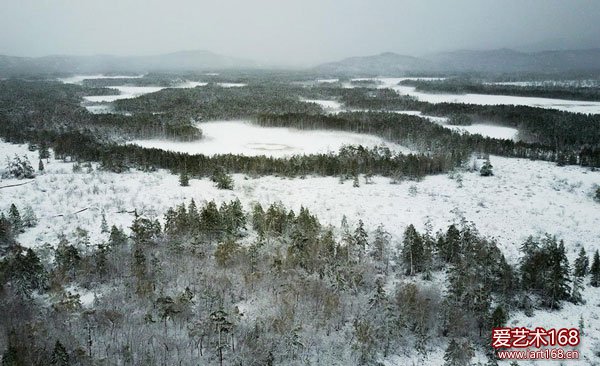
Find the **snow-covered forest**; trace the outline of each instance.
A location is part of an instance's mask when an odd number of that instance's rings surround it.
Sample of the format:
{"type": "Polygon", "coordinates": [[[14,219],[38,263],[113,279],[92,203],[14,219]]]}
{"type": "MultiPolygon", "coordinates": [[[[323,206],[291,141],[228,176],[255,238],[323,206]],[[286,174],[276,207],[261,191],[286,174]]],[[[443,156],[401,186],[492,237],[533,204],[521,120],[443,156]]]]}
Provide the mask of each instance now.
{"type": "Polygon", "coordinates": [[[575,328],[581,331],[580,360],[592,364],[599,363],[600,325],[596,309],[600,304],[600,144],[600,114],[576,113],[570,108],[531,104],[530,97],[596,100],[596,91],[560,84],[507,86],[486,78],[377,78],[276,70],[116,75],[71,75],[0,80],[0,308],[0,348],[3,365],[427,365],[506,364],[490,345],[492,327],[575,328]],[[408,86],[421,92],[481,93],[500,97],[497,104],[446,102],[403,93],[408,86]],[[524,98],[522,106],[504,102],[501,92],[524,98]]]}

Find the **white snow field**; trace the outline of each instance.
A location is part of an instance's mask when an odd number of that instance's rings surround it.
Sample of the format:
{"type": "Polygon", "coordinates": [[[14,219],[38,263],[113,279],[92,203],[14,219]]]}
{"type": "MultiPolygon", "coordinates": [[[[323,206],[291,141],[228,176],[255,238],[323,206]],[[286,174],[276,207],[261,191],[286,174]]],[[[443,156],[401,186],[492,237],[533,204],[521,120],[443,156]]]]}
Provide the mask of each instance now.
{"type": "Polygon", "coordinates": [[[313,103],[317,104],[322,107],[325,112],[331,114],[337,114],[343,111],[344,111],[344,109],[341,103],[337,101],[333,100],[329,100],[309,99],[302,99],[303,102],[309,103],[313,103]]]}
{"type": "Polygon", "coordinates": [[[515,128],[507,127],[481,123],[475,123],[468,126],[448,125],[448,118],[442,117],[424,115],[419,111],[392,111],[395,113],[419,116],[428,119],[433,122],[437,123],[444,127],[464,133],[479,134],[485,137],[514,140],[514,141],[518,140],[518,130],[515,128]]]}
{"type": "Polygon", "coordinates": [[[386,141],[377,136],[355,133],[335,131],[315,130],[303,130],[279,127],[263,127],[243,121],[218,121],[197,124],[203,131],[203,138],[197,141],[187,142],[182,142],[159,140],[134,140],[129,143],[149,148],[157,148],[165,150],[195,154],[211,155],[216,154],[242,154],[248,156],[264,155],[278,157],[289,156],[297,154],[305,154],[337,152],[344,145],[361,145],[371,147],[385,145],[393,151],[408,153],[412,150],[394,143],[386,141]]]}
{"type": "Polygon", "coordinates": [[[506,139],[516,141],[518,136],[518,130],[514,128],[501,126],[497,126],[484,124],[474,124],[467,126],[459,126],[455,125],[443,124],[444,127],[455,130],[461,132],[472,134],[479,134],[485,137],[488,137],[502,139],[506,139]]]}
{"type": "MultiPolygon", "coordinates": [[[[390,184],[390,178],[374,177],[373,184],[364,184],[362,177],[361,186],[355,189],[350,181],[340,185],[338,177],[307,177],[303,179],[286,179],[272,176],[249,179],[241,175],[234,175],[235,187],[233,191],[217,190],[208,179],[200,180],[192,179],[189,187],[179,187],[177,176],[162,170],[155,173],[132,171],[124,174],[96,171],[89,173],[72,173],[71,164],[53,160],[46,164],[46,171],[31,182],[22,186],[0,189],[0,210],[6,211],[12,202],[22,206],[30,204],[41,218],[39,226],[21,235],[20,239],[25,246],[36,246],[52,240],[55,234],[63,231],[67,233],[79,225],[97,234],[99,227],[99,214],[102,209],[119,223],[127,227],[131,219],[130,214],[117,212],[135,208],[161,215],[166,208],[184,199],[195,198],[199,201],[206,199],[229,200],[237,196],[247,205],[254,201],[266,204],[280,201],[296,210],[303,205],[316,213],[323,222],[338,226],[344,214],[352,223],[362,218],[368,228],[375,229],[380,222],[397,238],[401,237],[406,226],[412,223],[421,231],[430,222],[435,230],[444,229],[450,224],[465,219],[474,223],[482,234],[497,238],[508,259],[517,260],[520,243],[529,235],[549,233],[565,240],[570,258],[574,257],[581,244],[590,249],[600,244],[600,204],[593,200],[592,191],[600,182],[600,173],[575,166],[559,167],[552,163],[491,156],[495,176],[483,177],[474,172],[464,172],[451,175],[429,176],[419,182],[406,181],[399,184],[390,184]],[[87,207],[91,209],[70,217],[54,217],[60,214],[69,214],[87,207]]],[[[37,166],[37,152],[30,152],[25,145],[16,145],[0,142],[0,162],[16,154],[27,155],[37,166]]],[[[24,182],[13,179],[2,179],[0,187],[24,182]]]]}
{"type": "Polygon", "coordinates": [[[118,90],[121,94],[113,95],[87,96],[83,97],[84,100],[91,102],[112,102],[116,100],[134,98],[142,95],[159,91],[166,88],[165,87],[153,86],[145,86],[141,87],[137,86],[110,86],[109,88],[118,90]]]}
{"type": "Polygon", "coordinates": [[[474,94],[453,94],[417,92],[414,87],[410,86],[397,85],[401,80],[431,80],[437,78],[387,78],[383,77],[374,79],[382,82],[376,87],[381,88],[389,88],[394,90],[400,94],[414,96],[419,100],[431,103],[459,103],[483,105],[521,105],[561,110],[563,111],[579,113],[596,114],[600,113],[600,102],[588,101],[578,101],[546,98],[498,95],[474,94]]]}
{"type": "MultiPolygon", "coordinates": [[[[44,172],[31,181],[1,179],[0,187],[24,183],[20,186],[0,188],[0,210],[6,212],[12,202],[21,207],[31,206],[39,219],[38,225],[19,235],[18,240],[24,246],[38,248],[42,256],[46,248],[57,246],[59,235],[63,233],[74,243],[76,227],[88,230],[92,245],[107,240],[107,235],[100,232],[101,212],[105,213],[109,225],[122,226],[127,232],[133,218],[131,212],[134,208],[144,215],[162,218],[167,208],[193,198],[199,203],[214,199],[219,203],[239,198],[247,210],[255,201],[265,205],[279,201],[297,212],[302,205],[318,216],[321,222],[338,227],[344,214],[352,227],[361,218],[369,230],[374,230],[381,222],[392,235],[394,246],[400,240],[407,225],[412,223],[421,231],[430,223],[434,231],[446,229],[448,225],[466,220],[472,222],[483,235],[496,238],[508,261],[515,264],[520,256],[519,247],[528,235],[550,233],[564,240],[571,264],[582,245],[590,255],[600,245],[600,203],[594,201],[591,193],[600,182],[600,173],[575,166],[559,167],[553,163],[491,156],[495,176],[482,178],[478,173],[465,171],[451,175],[429,176],[418,182],[408,181],[392,185],[389,178],[375,177],[372,184],[364,184],[362,177],[360,187],[354,188],[350,180],[341,185],[337,177],[311,177],[291,179],[270,176],[253,179],[235,173],[233,190],[219,190],[207,179],[191,179],[189,188],[179,186],[178,177],[164,170],[152,173],[133,170],[122,174],[94,170],[90,172],[73,173],[71,163],[50,159],[44,172]]],[[[582,360],[593,362],[592,354],[600,345],[600,290],[586,285],[583,297],[588,303],[579,307],[565,302],[563,310],[550,312],[537,310],[531,318],[515,312],[507,323],[511,326],[540,327],[578,327],[579,316],[583,318],[585,326],[583,340],[579,348],[582,360]]],[[[14,145],[0,141],[0,162],[17,154],[27,156],[36,167],[38,152],[30,152],[25,145],[14,145]]],[[[432,352],[425,361],[409,356],[395,356],[385,361],[386,365],[431,363],[442,359],[444,346],[437,352],[432,352]]],[[[555,365],[557,361],[520,363],[530,365],[555,365]]]]}
{"type": "Polygon", "coordinates": [[[226,88],[239,87],[243,87],[248,85],[245,83],[217,83],[217,85],[226,88]]]}
{"type": "Polygon", "coordinates": [[[62,78],[58,78],[58,80],[64,83],[71,84],[81,84],[84,80],[89,79],[109,79],[132,78],[141,78],[145,75],[142,74],[138,75],[113,75],[96,74],[92,75],[75,75],[68,77],[62,78]]]}
{"type": "MultiPolygon", "coordinates": [[[[121,94],[116,95],[85,96],[83,99],[90,102],[112,102],[116,100],[134,98],[142,95],[159,91],[167,88],[168,87],[152,86],[145,86],[141,87],[137,86],[109,86],[109,88],[118,90],[121,94]]],[[[193,88],[199,86],[204,86],[208,84],[204,82],[199,82],[187,81],[173,87],[174,88],[193,88]]]]}

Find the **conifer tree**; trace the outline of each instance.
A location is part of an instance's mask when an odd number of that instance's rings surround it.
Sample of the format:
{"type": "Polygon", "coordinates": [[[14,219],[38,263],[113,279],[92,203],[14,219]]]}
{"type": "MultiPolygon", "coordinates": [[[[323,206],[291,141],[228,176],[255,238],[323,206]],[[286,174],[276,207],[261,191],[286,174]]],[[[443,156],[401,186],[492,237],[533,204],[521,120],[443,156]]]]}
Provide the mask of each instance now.
{"type": "Polygon", "coordinates": [[[387,272],[389,259],[388,255],[390,242],[390,235],[384,228],[381,223],[377,228],[374,234],[373,246],[373,250],[371,251],[371,255],[375,261],[385,272],[387,272]]]}
{"type": "Polygon", "coordinates": [[[444,357],[444,366],[466,366],[470,365],[471,360],[474,355],[474,350],[471,344],[468,340],[464,339],[457,340],[455,339],[451,339],[445,352],[444,357]]]}
{"type": "Polygon", "coordinates": [[[403,263],[405,264],[407,274],[412,276],[419,272],[423,269],[424,257],[423,241],[421,236],[412,224],[407,227],[404,233],[403,245],[401,253],[403,263]]]}
{"type": "Polygon", "coordinates": [[[460,252],[460,232],[453,223],[448,228],[446,234],[438,240],[438,252],[443,261],[447,263],[451,263],[455,262],[460,252]]]}
{"type": "Polygon", "coordinates": [[[3,214],[5,213],[0,213],[0,246],[6,246],[12,243],[14,238],[13,237],[13,231],[12,224],[8,218],[3,214]]]}
{"type": "Polygon", "coordinates": [[[57,340],[51,357],[50,364],[50,365],[55,366],[66,366],[70,365],[69,360],[69,356],[66,350],[62,344],[57,340]]]}
{"type": "Polygon", "coordinates": [[[43,163],[42,159],[39,159],[38,167],[38,171],[43,172],[45,168],[43,163]]]}
{"type": "Polygon", "coordinates": [[[366,248],[368,244],[368,236],[365,230],[363,221],[359,219],[358,224],[353,236],[354,246],[357,252],[356,254],[359,260],[363,258],[366,251],[366,248]]]}
{"type": "Polygon", "coordinates": [[[600,287],[600,255],[598,250],[596,250],[592,263],[592,264],[590,268],[591,280],[590,284],[594,287],[600,287]]]}
{"type": "Polygon", "coordinates": [[[23,232],[23,222],[20,214],[19,211],[14,203],[10,205],[9,214],[8,218],[11,224],[12,228],[12,232],[17,234],[23,232]]]}
{"type": "Polygon", "coordinates": [[[101,217],[101,226],[100,226],[102,234],[103,233],[108,233],[109,231],[108,225],[106,220],[106,216],[104,212],[102,212],[101,217]]]}
{"type": "Polygon", "coordinates": [[[582,247],[577,258],[574,263],[574,269],[573,274],[577,277],[583,277],[587,275],[589,268],[589,260],[587,256],[584,248],[582,247]]]}
{"type": "Polygon", "coordinates": [[[127,237],[123,230],[119,228],[115,225],[112,225],[110,232],[108,244],[112,247],[116,247],[124,245],[127,243],[127,237]]]}
{"type": "Polygon", "coordinates": [[[182,170],[180,174],[179,179],[180,186],[186,187],[189,186],[189,177],[187,171],[183,170],[182,170]]]}
{"type": "Polygon", "coordinates": [[[492,176],[493,174],[493,167],[489,159],[487,159],[482,166],[480,170],[480,175],[483,176],[492,176]]]}

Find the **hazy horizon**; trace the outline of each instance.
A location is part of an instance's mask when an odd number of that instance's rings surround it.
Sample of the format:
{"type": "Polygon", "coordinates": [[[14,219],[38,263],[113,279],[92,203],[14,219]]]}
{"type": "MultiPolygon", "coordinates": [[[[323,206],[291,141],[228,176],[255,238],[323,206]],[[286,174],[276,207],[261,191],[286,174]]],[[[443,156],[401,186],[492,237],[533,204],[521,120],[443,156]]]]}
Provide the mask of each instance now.
{"type": "Polygon", "coordinates": [[[509,0],[500,2],[471,0],[463,0],[451,3],[439,0],[390,2],[386,1],[333,0],[325,1],[312,0],[283,2],[272,0],[262,0],[251,3],[242,0],[206,1],[179,0],[166,4],[153,0],[144,2],[131,0],[77,3],[69,0],[43,1],[27,0],[5,5],[0,18],[0,54],[33,57],[53,55],[101,55],[134,56],[162,54],[188,50],[204,50],[228,56],[252,60],[268,65],[307,66],[354,56],[372,55],[387,52],[416,56],[461,49],[475,50],[509,48],[524,51],[560,49],[600,48],[600,2],[544,0],[519,1],[509,0]]]}

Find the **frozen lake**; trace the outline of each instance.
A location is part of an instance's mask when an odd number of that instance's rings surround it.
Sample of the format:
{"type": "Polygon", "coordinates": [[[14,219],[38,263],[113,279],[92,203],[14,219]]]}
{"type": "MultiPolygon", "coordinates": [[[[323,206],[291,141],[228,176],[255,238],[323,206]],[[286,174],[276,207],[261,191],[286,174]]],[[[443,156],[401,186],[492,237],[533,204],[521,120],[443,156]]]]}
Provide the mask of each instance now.
{"type": "Polygon", "coordinates": [[[276,157],[281,157],[299,154],[308,154],[336,152],[344,145],[361,145],[371,147],[385,145],[393,151],[407,153],[412,152],[408,148],[386,141],[378,136],[338,131],[312,130],[300,130],[291,128],[273,127],[262,127],[243,121],[217,121],[198,124],[203,132],[203,139],[191,142],[182,142],[159,140],[134,140],[129,143],[148,148],[157,148],[165,150],[194,154],[212,155],[217,154],[242,154],[248,156],[255,156],[264,155],[276,157]]]}
{"type": "Polygon", "coordinates": [[[343,107],[341,103],[337,101],[333,100],[328,100],[308,99],[302,99],[303,102],[319,104],[317,105],[321,106],[326,113],[336,114],[341,112],[343,111],[343,107]]]}
{"type": "Polygon", "coordinates": [[[145,75],[142,74],[138,75],[110,75],[97,74],[93,75],[75,75],[68,77],[62,78],[58,78],[58,80],[64,83],[71,84],[81,84],[84,80],[89,79],[110,79],[133,78],[141,78],[145,75]]]}
{"type": "Polygon", "coordinates": [[[110,86],[111,89],[116,89],[121,93],[117,95],[84,96],[83,99],[90,102],[112,102],[116,100],[123,99],[134,98],[142,95],[159,91],[166,88],[165,87],[151,86],[138,87],[136,86],[110,86]]]}
{"type": "Polygon", "coordinates": [[[467,126],[461,126],[444,124],[443,126],[447,128],[455,130],[459,132],[473,134],[478,134],[487,137],[502,139],[506,139],[516,141],[518,138],[518,130],[514,128],[484,124],[474,124],[467,126]]]}
{"type": "Polygon", "coordinates": [[[416,91],[415,87],[409,86],[396,85],[403,80],[413,80],[417,79],[426,80],[431,80],[436,78],[375,78],[381,82],[378,86],[380,88],[389,88],[394,90],[400,94],[414,96],[419,100],[431,103],[459,103],[483,105],[520,105],[560,110],[570,112],[579,113],[596,114],[600,113],[600,102],[567,100],[546,98],[499,95],[475,94],[459,94],[429,93],[416,91]]]}

